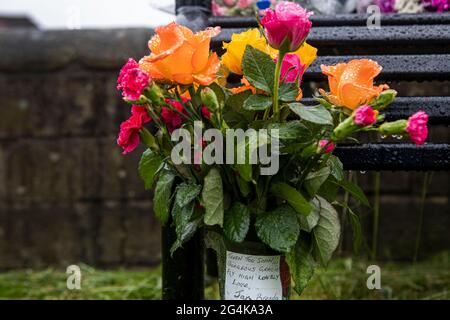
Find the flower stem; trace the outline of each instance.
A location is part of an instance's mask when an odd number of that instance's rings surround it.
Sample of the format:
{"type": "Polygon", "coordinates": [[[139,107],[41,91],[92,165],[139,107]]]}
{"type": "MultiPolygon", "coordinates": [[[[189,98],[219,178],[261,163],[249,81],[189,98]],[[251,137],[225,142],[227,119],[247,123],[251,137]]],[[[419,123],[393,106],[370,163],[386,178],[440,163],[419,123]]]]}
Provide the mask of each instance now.
{"type": "Polygon", "coordinates": [[[413,263],[416,263],[418,258],[421,241],[421,237],[422,233],[424,216],[424,209],[426,198],[428,187],[431,181],[432,174],[428,173],[430,172],[425,172],[424,175],[424,179],[423,181],[421,194],[419,212],[419,216],[416,235],[415,246],[414,250],[413,263]]]}
{"type": "Polygon", "coordinates": [[[273,113],[275,121],[278,122],[280,121],[279,98],[278,96],[279,94],[279,87],[280,79],[281,67],[283,59],[286,53],[282,50],[280,50],[278,54],[278,57],[276,65],[274,82],[273,99],[273,113]]]}
{"type": "Polygon", "coordinates": [[[378,233],[379,227],[380,205],[380,199],[381,177],[381,172],[377,172],[373,174],[375,179],[374,184],[374,200],[373,215],[372,238],[372,242],[371,259],[376,261],[377,255],[378,233]]]}

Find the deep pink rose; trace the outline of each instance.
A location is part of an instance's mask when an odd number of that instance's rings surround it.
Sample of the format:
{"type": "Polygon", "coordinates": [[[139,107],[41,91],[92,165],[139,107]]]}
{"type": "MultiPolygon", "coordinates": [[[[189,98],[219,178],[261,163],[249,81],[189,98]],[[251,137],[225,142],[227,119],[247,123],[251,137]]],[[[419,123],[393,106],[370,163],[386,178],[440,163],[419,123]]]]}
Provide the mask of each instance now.
{"type": "Polygon", "coordinates": [[[302,64],[298,55],[294,54],[286,54],[284,58],[281,66],[280,81],[287,83],[295,82],[299,79],[299,84],[307,66],[302,64]]]}
{"type": "Polygon", "coordinates": [[[139,64],[134,60],[130,58],[126,64],[122,68],[119,74],[117,81],[117,89],[122,91],[122,95],[127,99],[133,101],[139,100],[140,97],[144,89],[149,85],[150,79],[149,75],[140,69],[139,68],[139,64]]]}
{"type": "Polygon", "coordinates": [[[428,116],[425,112],[420,111],[408,118],[406,130],[409,134],[410,138],[415,144],[420,145],[424,144],[426,139],[428,135],[428,127],[427,129],[428,116]]]}
{"type": "Polygon", "coordinates": [[[319,146],[321,149],[325,147],[326,145],[326,150],[325,148],[324,153],[328,153],[332,152],[335,148],[335,146],[333,142],[329,142],[329,140],[324,139],[319,141],[319,146]]]}
{"type": "Polygon", "coordinates": [[[303,44],[310,31],[312,24],[309,18],[313,13],[305,10],[297,3],[282,1],[276,5],[275,10],[269,9],[265,10],[265,14],[261,21],[261,23],[265,29],[265,33],[269,43],[274,49],[280,49],[286,40],[288,42],[284,48],[289,52],[294,52],[303,44]]]}
{"type": "Polygon", "coordinates": [[[354,123],[358,125],[363,127],[372,125],[377,121],[378,111],[373,109],[372,107],[367,105],[365,105],[358,107],[354,112],[354,123]]]}

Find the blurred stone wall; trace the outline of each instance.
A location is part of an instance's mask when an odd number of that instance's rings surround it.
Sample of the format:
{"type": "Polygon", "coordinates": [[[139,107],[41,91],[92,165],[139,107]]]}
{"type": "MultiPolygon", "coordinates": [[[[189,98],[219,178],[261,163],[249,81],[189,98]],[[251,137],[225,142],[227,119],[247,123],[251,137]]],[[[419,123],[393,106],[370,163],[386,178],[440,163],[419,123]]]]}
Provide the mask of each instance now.
{"type": "MultiPolygon", "coordinates": [[[[151,193],[145,191],[137,175],[137,165],[142,149],[124,157],[115,142],[120,122],[128,117],[129,109],[121,100],[114,86],[118,71],[129,56],[138,59],[147,53],[146,43],[153,32],[146,30],[62,31],[44,32],[33,30],[17,29],[0,32],[0,269],[22,268],[27,267],[40,268],[52,265],[66,265],[81,262],[96,266],[137,265],[151,265],[160,261],[160,227],[152,215],[151,193]]],[[[422,173],[382,173],[382,197],[379,253],[384,258],[408,259],[412,256],[420,194],[422,173]]],[[[430,191],[431,195],[426,204],[421,254],[427,255],[450,247],[450,240],[449,173],[436,173],[430,191]]],[[[373,173],[358,174],[359,180],[370,195],[373,190],[373,173]]],[[[364,226],[370,246],[372,219],[370,211],[362,210],[364,226]]],[[[349,248],[351,236],[347,234],[344,240],[345,248],[349,248]]],[[[448,128],[444,128],[441,139],[448,139],[448,128]]]]}
{"type": "Polygon", "coordinates": [[[151,193],[145,192],[137,174],[139,151],[124,157],[115,142],[119,124],[128,116],[129,110],[114,87],[118,70],[128,57],[138,58],[147,53],[146,44],[152,33],[148,30],[86,31],[45,32],[26,30],[9,30],[0,32],[0,269],[24,267],[43,267],[53,264],[85,263],[95,265],[145,265],[157,263],[160,258],[160,229],[152,214],[151,193]]]}

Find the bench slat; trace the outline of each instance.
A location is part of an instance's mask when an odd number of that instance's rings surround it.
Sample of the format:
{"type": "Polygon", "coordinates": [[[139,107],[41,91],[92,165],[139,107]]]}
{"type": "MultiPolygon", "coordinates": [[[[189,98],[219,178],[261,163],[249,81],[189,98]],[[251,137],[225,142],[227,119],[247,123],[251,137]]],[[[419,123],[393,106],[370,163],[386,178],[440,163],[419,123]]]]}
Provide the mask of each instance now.
{"type": "MultiPolygon", "coordinates": [[[[450,97],[397,97],[394,103],[381,112],[386,115],[386,120],[391,121],[406,118],[418,111],[421,110],[425,111],[429,116],[430,123],[435,124],[446,124],[450,123],[450,97]]],[[[313,98],[303,98],[302,101],[305,105],[313,105],[317,104],[313,98]]]]}
{"type": "MultiPolygon", "coordinates": [[[[413,14],[412,15],[404,14],[381,14],[381,25],[412,25],[435,24],[450,24],[450,13],[442,13],[438,14],[432,13],[413,14]]],[[[369,15],[363,14],[339,14],[334,16],[322,15],[313,15],[311,18],[314,27],[325,26],[366,26],[369,15]]],[[[257,27],[256,19],[253,17],[210,17],[209,22],[211,26],[220,26],[225,28],[248,27],[257,27]]]]}
{"type": "Polygon", "coordinates": [[[425,80],[450,80],[450,54],[432,54],[428,55],[373,55],[358,57],[360,56],[319,56],[305,74],[305,80],[316,80],[325,79],[320,70],[320,64],[331,65],[348,61],[355,58],[366,58],[374,60],[383,66],[383,70],[376,80],[408,80],[412,81],[425,80]]]}
{"type": "Polygon", "coordinates": [[[450,144],[426,144],[422,146],[417,146],[413,144],[405,144],[369,144],[341,146],[337,147],[334,154],[340,158],[344,165],[344,170],[399,170],[410,171],[415,170],[419,171],[426,170],[435,171],[450,170],[450,144]]]}
{"type": "MultiPolygon", "coordinates": [[[[316,27],[312,29],[307,41],[312,45],[320,49],[321,55],[356,54],[403,54],[450,53],[450,24],[434,25],[405,25],[383,26],[379,29],[369,29],[365,26],[336,26],[316,27]]],[[[220,50],[222,41],[230,41],[232,33],[238,33],[246,30],[247,28],[240,27],[238,28],[223,28],[221,33],[213,41],[213,47],[220,50]]]]}

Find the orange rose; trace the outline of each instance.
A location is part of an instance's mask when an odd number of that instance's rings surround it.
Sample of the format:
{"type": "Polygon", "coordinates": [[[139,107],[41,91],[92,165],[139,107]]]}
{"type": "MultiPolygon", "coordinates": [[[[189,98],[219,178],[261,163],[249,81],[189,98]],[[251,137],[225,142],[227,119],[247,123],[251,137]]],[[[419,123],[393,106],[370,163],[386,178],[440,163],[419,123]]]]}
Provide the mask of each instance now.
{"type": "Polygon", "coordinates": [[[233,94],[237,94],[248,90],[251,90],[252,94],[256,94],[256,88],[251,85],[245,77],[242,77],[241,80],[241,84],[243,84],[239,87],[231,88],[230,90],[233,94]]]}
{"type": "Polygon", "coordinates": [[[328,80],[331,93],[327,94],[324,90],[320,89],[319,92],[329,100],[332,104],[345,107],[353,110],[360,106],[369,102],[380,94],[384,90],[389,87],[385,84],[378,86],[373,85],[374,78],[381,72],[382,68],[377,62],[369,59],[355,59],[346,63],[342,63],[332,66],[321,65],[321,69],[324,74],[328,76],[328,80]]]}
{"type": "Polygon", "coordinates": [[[216,74],[220,66],[220,62],[216,53],[210,54],[210,39],[220,33],[220,27],[208,28],[205,30],[194,34],[190,29],[173,22],[165,26],[156,28],[156,33],[149,42],[149,46],[151,54],[141,59],[140,64],[140,68],[149,74],[154,79],[158,79],[185,85],[196,83],[202,85],[210,85],[216,78],[216,74]]]}

